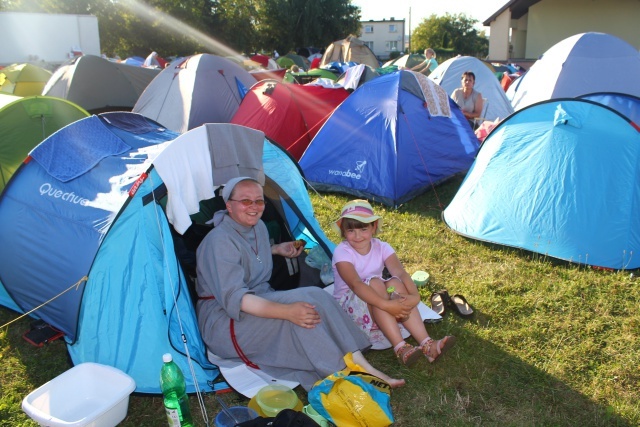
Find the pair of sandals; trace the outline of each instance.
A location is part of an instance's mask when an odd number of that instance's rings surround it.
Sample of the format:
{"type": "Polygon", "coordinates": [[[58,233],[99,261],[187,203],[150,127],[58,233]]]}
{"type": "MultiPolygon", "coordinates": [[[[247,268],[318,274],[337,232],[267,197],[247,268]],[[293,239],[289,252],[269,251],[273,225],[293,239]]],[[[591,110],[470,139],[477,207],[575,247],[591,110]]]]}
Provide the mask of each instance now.
{"type": "Polygon", "coordinates": [[[396,351],[396,356],[403,365],[410,367],[416,363],[421,358],[425,356],[430,363],[435,362],[438,357],[455,345],[456,339],[454,336],[446,336],[438,341],[428,338],[426,343],[421,347],[413,346],[407,343],[396,351]],[[435,355],[432,356],[432,345],[435,350],[435,355]]]}
{"type": "Polygon", "coordinates": [[[471,318],[475,312],[464,296],[457,294],[450,296],[447,290],[440,290],[432,293],[430,299],[431,303],[431,307],[435,312],[441,316],[443,316],[447,309],[452,309],[455,313],[464,318],[471,318]]]}

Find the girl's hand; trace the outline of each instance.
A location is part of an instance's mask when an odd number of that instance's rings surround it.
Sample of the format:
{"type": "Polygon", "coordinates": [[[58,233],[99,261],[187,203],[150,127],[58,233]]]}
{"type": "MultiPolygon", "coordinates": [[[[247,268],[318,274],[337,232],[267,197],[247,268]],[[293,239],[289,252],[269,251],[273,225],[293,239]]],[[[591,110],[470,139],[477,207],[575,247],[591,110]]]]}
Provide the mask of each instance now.
{"type": "Polygon", "coordinates": [[[387,307],[386,311],[397,319],[401,319],[405,318],[411,314],[412,308],[414,307],[407,303],[407,296],[402,294],[402,298],[390,300],[389,299],[387,303],[387,307]]]}
{"type": "Polygon", "coordinates": [[[293,323],[304,328],[311,329],[321,322],[320,315],[315,309],[314,305],[304,302],[296,302],[288,305],[288,320],[293,323]]]}
{"type": "Polygon", "coordinates": [[[405,294],[402,293],[398,294],[405,298],[403,301],[405,305],[409,306],[412,308],[417,306],[420,301],[420,299],[419,295],[405,294]]]}
{"type": "Polygon", "coordinates": [[[274,255],[279,255],[290,258],[294,258],[300,255],[304,248],[303,246],[296,249],[294,242],[290,241],[291,242],[285,242],[278,244],[274,244],[271,248],[271,253],[274,255]]]}

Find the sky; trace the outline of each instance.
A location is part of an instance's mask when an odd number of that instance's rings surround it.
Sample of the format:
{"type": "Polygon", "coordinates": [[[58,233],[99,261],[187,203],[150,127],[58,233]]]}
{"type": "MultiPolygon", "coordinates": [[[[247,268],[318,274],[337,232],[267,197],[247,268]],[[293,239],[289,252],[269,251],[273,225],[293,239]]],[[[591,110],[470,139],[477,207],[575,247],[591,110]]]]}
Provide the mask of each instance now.
{"type": "Polygon", "coordinates": [[[351,0],[352,5],[360,7],[362,20],[378,20],[394,18],[399,19],[405,19],[405,24],[408,31],[410,25],[412,30],[425,19],[434,14],[440,17],[446,13],[453,14],[464,13],[468,16],[479,21],[477,28],[489,33],[489,27],[482,26],[482,22],[489,17],[508,2],[508,0],[351,0]],[[411,8],[411,16],[408,15],[411,8]]]}

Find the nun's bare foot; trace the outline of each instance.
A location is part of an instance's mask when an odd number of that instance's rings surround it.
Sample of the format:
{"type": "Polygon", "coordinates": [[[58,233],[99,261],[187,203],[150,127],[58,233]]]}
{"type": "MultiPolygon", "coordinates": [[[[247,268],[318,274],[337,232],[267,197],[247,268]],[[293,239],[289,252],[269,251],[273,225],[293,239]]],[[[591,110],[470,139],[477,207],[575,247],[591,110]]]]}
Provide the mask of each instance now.
{"type": "Polygon", "coordinates": [[[389,378],[385,380],[390,386],[392,389],[401,387],[405,385],[406,383],[404,379],[397,379],[389,378]]]}

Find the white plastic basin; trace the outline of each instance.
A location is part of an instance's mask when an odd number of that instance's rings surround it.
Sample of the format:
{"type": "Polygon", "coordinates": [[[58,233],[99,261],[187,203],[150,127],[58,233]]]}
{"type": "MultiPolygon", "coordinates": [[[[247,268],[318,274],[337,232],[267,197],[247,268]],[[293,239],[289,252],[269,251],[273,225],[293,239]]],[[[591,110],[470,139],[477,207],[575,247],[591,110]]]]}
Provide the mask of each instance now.
{"type": "Polygon", "coordinates": [[[120,370],[110,366],[90,362],[77,365],[44,384],[25,397],[22,402],[22,410],[42,426],[59,427],[114,427],[126,417],[128,409],[129,395],[136,389],[135,381],[129,376],[120,370]]]}

